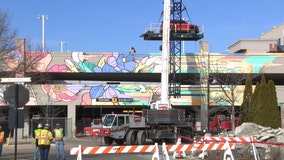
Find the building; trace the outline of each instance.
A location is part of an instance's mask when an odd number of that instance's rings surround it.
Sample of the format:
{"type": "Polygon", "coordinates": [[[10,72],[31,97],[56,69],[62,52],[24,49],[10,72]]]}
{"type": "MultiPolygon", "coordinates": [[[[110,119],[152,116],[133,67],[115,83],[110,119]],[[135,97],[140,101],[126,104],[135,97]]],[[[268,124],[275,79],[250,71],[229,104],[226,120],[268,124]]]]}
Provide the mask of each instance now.
{"type": "MultiPolygon", "coordinates": [[[[6,60],[5,69],[8,73],[16,68],[19,63],[25,62],[25,66],[21,73],[17,73],[18,76],[31,77],[32,81],[26,85],[30,92],[30,99],[24,108],[25,126],[20,133],[20,137],[30,137],[34,123],[45,122],[47,121],[53,125],[57,121],[63,122],[70,137],[76,126],[76,132],[83,132],[83,127],[90,126],[94,119],[101,118],[104,114],[113,112],[120,113],[130,113],[142,111],[141,109],[149,107],[152,103],[159,99],[161,88],[160,89],[161,73],[161,53],[135,53],[131,52],[127,53],[107,52],[65,52],[61,53],[49,52],[27,52],[23,49],[25,45],[23,38],[17,41],[20,49],[6,55],[6,60]]],[[[242,74],[266,75],[267,79],[273,79],[277,88],[278,103],[282,108],[284,104],[284,90],[283,86],[284,62],[284,53],[274,51],[272,52],[268,46],[282,42],[276,48],[281,48],[283,41],[273,34],[276,38],[268,41],[269,33],[263,35],[262,39],[257,42],[254,39],[256,46],[251,43],[244,45],[246,41],[237,42],[229,47],[230,54],[208,53],[208,42],[201,41],[200,53],[182,53],[181,60],[181,98],[170,97],[171,107],[184,108],[188,117],[200,120],[201,106],[208,106],[208,116],[213,116],[217,113],[228,113],[229,109],[222,110],[229,107],[229,103],[218,101],[218,97],[224,96],[220,89],[213,84],[209,82],[217,74],[227,73],[242,74]],[[262,45],[262,43],[267,43],[266,47],[257,52],[258,45],[262,45]]],[[[237,95],[236,106],[239,106],[242,102],[242,92],[245,85],[239,85],[236,90],[237,95]]],[[[1,119],[8,119],[8,113],[9,107],[1,100],[1,119]]],[[[276,27],[272,32],[276,31],[276,27]]]]}
{"type": "Polygon", "coordinates": [[[228,52],[231,53],[275,53],[284,52],[284,24],[282,24],[278,26],[275,26],[269,31],[265,33],[262,33],[258,39],[243,39],[239,40],[228,47],[228,52]]]}

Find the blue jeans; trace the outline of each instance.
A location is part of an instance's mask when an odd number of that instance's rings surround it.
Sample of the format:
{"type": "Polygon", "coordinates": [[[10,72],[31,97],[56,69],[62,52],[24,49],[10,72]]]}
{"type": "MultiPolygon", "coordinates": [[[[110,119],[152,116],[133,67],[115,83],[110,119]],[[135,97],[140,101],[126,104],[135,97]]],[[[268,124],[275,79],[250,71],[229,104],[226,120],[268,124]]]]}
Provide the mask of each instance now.
{"type": "Polygon", "coordinates": [[[46,147],[39,147],[40,155],[40,160],[48,160],[49,150],[50,150],[50,146],[46,147]]]}
{"type": "Polygon", "coordinates": [[[56,149],[56,158],[59,159],[60,157],[60,152],[62,157],[64,160],[65,158],[65,154],[64,145],[64,141],[62,140],[57,140],[59,141],[55,141],[56,149]]]}
{"type": "Polygon", "coordinates": [[[36,145],[35,148],[36,146],[34,153],[34,160],[41,160],[40,157],[40,152],[38,147],[36,145]]]}

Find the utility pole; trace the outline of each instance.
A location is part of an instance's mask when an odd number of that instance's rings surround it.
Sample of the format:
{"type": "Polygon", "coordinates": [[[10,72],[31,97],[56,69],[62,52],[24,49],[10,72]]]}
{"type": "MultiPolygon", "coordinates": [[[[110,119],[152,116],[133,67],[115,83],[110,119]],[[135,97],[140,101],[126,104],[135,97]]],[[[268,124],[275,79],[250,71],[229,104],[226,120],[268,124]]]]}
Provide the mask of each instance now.
{"type": "Polygon", "coordinates": [[[60,52],[61,52],[65,51],[63,50],[63,46],[67,44],[63,41],[61,41],[57,44],[60,45],[60,52]]]}
{"type": "Polygon", "coordinates": [[[40,15],[39,14],[38,19],[41,19],[42,23],[42,52],[46,51],[45,50],[45,20],[48,20],[48,16],[46,15],[40,15]]]}

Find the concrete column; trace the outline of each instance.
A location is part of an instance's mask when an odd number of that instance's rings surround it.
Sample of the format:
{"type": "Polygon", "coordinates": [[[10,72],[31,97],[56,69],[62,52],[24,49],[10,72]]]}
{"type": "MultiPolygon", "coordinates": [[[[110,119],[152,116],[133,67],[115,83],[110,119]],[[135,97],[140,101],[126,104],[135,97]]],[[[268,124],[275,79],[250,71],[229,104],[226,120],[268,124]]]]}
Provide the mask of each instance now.
{"type": "Polygon", "coordinates": [[[76,104],[69,104],[67,110],[67,118],[70,119],[71,119],[71,126],[70,126],[72,131],[70,135],[74,136],[72,137],[75,138],[76,136],[76,132],[75,134],[76,127],[75,125],[76,121],[76,117],[75,119],[76,115],[76,104]]]}
{"type": "Polygon", "coordinates": [[[23,128],[17,128],[17,136],[18,140],[27,139],[29,138],[29,129],[28,131],[29,127],[29,123],[28,122],[30,121],[26,120],[25,119],[24,126],[23,128]]]}
{"type": "Polygon", "coordinates": [[[209,51],[209,41],[200,41],[199,43],[200,47],[200,51],[201,55],[203,53],[208,53],[209,51]]]}
{"type": "Polygon", "coordinates": [[[210,65],[209,60],[210,62],[208,48],[209,42],[207,41],[200,41],[200,48],[201,64],[207,64],[203,66],[202,65],[201,77],[200,76],[202,83],[200,87],[203,94],[207,96],[203,98],[202,97],[200,113],[201,123],[201,130],[205,130],[208,131],[208,111],[210,103],[209,87],[209,77],[210,65]]]}

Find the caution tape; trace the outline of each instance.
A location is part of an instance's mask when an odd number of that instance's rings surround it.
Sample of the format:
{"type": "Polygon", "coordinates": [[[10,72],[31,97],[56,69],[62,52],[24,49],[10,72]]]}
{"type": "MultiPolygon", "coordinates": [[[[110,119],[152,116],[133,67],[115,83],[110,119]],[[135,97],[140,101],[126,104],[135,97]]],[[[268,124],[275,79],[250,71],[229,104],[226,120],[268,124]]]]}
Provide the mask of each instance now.
{"type": "Polygon", "coordinates": [[[284,146],[284,143],[272,142],[260,142],[258,141],[253,143],[262,144],[269,145],[280,146],[284,146]]]}

